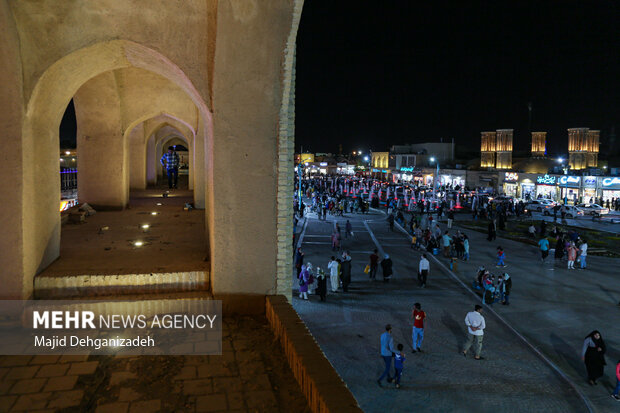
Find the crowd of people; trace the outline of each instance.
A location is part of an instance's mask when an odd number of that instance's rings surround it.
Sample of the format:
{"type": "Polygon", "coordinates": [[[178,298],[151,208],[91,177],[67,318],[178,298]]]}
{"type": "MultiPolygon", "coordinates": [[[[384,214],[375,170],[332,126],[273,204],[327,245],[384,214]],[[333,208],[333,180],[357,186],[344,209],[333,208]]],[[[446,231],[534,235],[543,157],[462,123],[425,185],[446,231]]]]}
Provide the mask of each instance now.
{"type": "MultiPolygon", "coordinates": [[[[455,219],[455,211],[445,199],[438,202],[432,202],[425,199],[415,203],[417,210],[405,207],[400,200],[385,199],[385,210],[390,230],[394,231],[397,223],[411,234],[411,249],[423,251],[418,265],[417,272],[419,288],[426,287],[431,267],[428,255],[442,255],[451,262],[455,260],[469,261],[470,257],[469,237],[460,229],[452,229],[455,219]],[[439,224],[439,220],[446,223],[443,230],[439,224]]],[[[347,219],[344,234],[339,223],[335,223],[331,238],[334,255],[328,260],[326,272],[303,262],[303,252],[298,248],[295,261],[300,282],[300,298],[308,300],[308,294],[315,292],[325,302],[327,293],[348,292],[351,283],[352,259],[349,250],[343,250],[342,239],[353,236],[352,224],[347,219]]],[[[581,268],[586,268],[588,244],[575,230],[562,231],[561,227],[548,224],[543,220],[537,225],[533,222],[527,232],[538,240],[543,263],[553,248],[555,261],[560,266],[565,259],[567,269],[575,269],[574,263],[579,263],[581,268]]],[[[508,257],[503,246],[497,245],[496,250],[496,267],[503,269],[496,275],[481,266],[473,282],[473,288],[481,291],[483,305],[499,302],[503,305],[509,306],[513,277],[504,270],[508,265],[508,257]]],[[[312,200],[312,208],[322,220],[329,214],[345,217],[348,213],[368,213],[368,203],[359,198],[348,197],[324,187],[308,185],[305,189],[305,195],[312,200]]],[[[487,240],[496,241],[498,231],[505,230],[507,221],[512,217],[518,217],[525,213],[525,205],[521,202],[481,202],[473,208],[474,219],[485,219],[489,220],[487,240]]],[[[380,346],[385,369],[377,381],[380,386],[385,378],[399,388],[406,358],[403,352],[404,346],[402,342],[395,346],[391,334],[391,327],[389,324],[381,337],[380,346]],[[390,374],[393,360],[394,373],[390,374]]],[[[482,340],[486,325],[482,314],[482,306],[476,305],[473,311],[467,314],[464,322],[468,333],[461,353],[466,357],[473,345],[474,360],[482,360],[482,340]]],[[[585,339],[583,354],[590,384],[595,385],[596,379],[602,376],[605,349],[600,333],[594,332],[585,339]]],[[[376,248],[369,256],[364,272],[371,281],[381,277],[385,283],[389,282],[393,274],[393,264],[389,254],[380,254],[376,248]]],[[[411,348],[413,353],[421,353],[427,316],[417,302],[411,312],[412,326],[411,348]]],[[[370,206],[379,207],[377,198],[373,198],[370,206]]],[[[620,401],[617,387],[612,397],[620,401]]]]}

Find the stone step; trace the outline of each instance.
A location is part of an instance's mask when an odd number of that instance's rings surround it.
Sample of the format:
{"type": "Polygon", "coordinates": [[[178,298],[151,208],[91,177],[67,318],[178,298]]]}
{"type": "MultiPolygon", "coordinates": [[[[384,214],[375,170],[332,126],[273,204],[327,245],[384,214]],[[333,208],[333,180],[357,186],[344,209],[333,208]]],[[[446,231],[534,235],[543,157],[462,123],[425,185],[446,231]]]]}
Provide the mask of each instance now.
{"type": "Polygon", "coordinates": [[[34,282],[34,297],[38,299],[50,299],[81,298],[98,296],[169,293],[192,291],[210,291],[210,279],[208,270],[159,273],[101,275],[99,274],[60,276],[36,276],[34,282]]]}

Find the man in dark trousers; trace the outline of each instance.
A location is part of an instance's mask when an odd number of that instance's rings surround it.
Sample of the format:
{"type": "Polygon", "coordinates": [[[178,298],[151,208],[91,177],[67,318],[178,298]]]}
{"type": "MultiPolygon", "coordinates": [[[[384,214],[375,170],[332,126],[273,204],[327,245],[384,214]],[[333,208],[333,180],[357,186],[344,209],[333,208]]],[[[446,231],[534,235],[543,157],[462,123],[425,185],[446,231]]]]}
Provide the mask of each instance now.
{"type": "Polygon", "coordinates": [[[180,161],[178,154],[174,151],[174,147],[170,146],[167,153],[164,154],[160,159],[161,165],[165,167],[167,171],[169,189],[177,188],[178,178],[178,169],[180,161]]]}
{"type": "Polygon", "coordinates": [[[496,238],[496,225],[495,220],[491,220],[488,225],[488,235],[487,240],[490,241],[495,240],[496,238]]]}
{"type": "Polygon", "coordinates": [[[342,255],[341,272],[341,277],[343,292],[348,292],[348,286],[351,281],[351,268],[352,264],[351,261],[351,257],[348,251],[344,251],[342,255]]]}
{"type": "Polygon", "coordinates": [[[379,258],[377,249],[375,249],[368,259],[370,259],[370,263],[369,265],[370,269],[369,273],[369,277],[371,280],[375,280],[378,267],[378,262],[379,258]]]}

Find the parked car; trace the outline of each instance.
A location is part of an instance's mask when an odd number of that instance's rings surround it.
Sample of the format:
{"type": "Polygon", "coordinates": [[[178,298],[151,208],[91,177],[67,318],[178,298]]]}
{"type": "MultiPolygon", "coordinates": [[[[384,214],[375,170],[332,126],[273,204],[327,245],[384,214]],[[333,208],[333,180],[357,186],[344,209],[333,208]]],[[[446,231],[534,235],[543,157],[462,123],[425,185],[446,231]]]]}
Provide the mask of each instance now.
{"type": "Polygon", "coordinates": [[[576,206],[580,210],[586,215],[590,215],[595,216],[599,215],[608,214],[609,213],[609,209],[601,206],[597,204],[580,204],[576,206]]]}
{"type": "Polygon", "coordinates": [[[584,216],[584,212],[582,210],[575,206],[569,205],[562,206],[562,209],[563,207],[567,218],[575,218],[579,216],[584,216]]]}
{"type": "Polygon", "coordinates": [[[525,209],[530,211],[543,212],[544,215],[549,215],[550,212],[555,205],[556,204],[552,201],[541,199],[531,201],[526,205],[525,209]]]}

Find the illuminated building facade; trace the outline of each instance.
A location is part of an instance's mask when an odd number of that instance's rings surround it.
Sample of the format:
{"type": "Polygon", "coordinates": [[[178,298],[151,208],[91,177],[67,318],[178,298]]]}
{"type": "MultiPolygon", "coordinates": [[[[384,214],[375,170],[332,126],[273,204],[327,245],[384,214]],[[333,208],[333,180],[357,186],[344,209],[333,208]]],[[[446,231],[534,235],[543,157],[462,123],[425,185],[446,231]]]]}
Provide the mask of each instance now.
{"type": "Polygon", "coordinates": [[[511,169],[512,167],[513,134],[513,129],[498,129],[496,132],[496,163],[495,167],[498,169],[511,169]]]}
{"type": "Polygon", "coordinates": [[[486,168],[491,168],[495,167],[496,137],[496,132],[481,132],[481,167],[486,168]]]}
{"type": "Polygon", "coordinates": [[[389,166],[389,152],[372,152],[372,157],[371,164],[373,168],[388,168],[389,166]]]}
{"type": "Polygon", "coordinates": [[[481,132],[481,167],[486,168],[508,169],[512,168],[513,131],[513,129],[499,129],[495,132],[481,132]]]}
{"type": "Polygon", "coordinates": [[[537,158],[544,157],[546,153],[546,136],[547,132],[532,132],[532,140],[531,153],[532,157],[537,158]]]}
{"type": "Polygon", "coordinates": [[[575,170],[579,170],[591,167],[597,167],[598,161],[600,131],[596,130],[589,130],[589,128],[570,128],[568,131],[568,136],[569,164],[571,169],[575,170]]]}
{"type": "Polygon", "coordinates": [[[600,130],[589,130],[586,136],[586,148],[587,152],[586,157],[586,167],[592,167],[594,168],[598,166],[598,156],[599,148],[600,130]]]}

